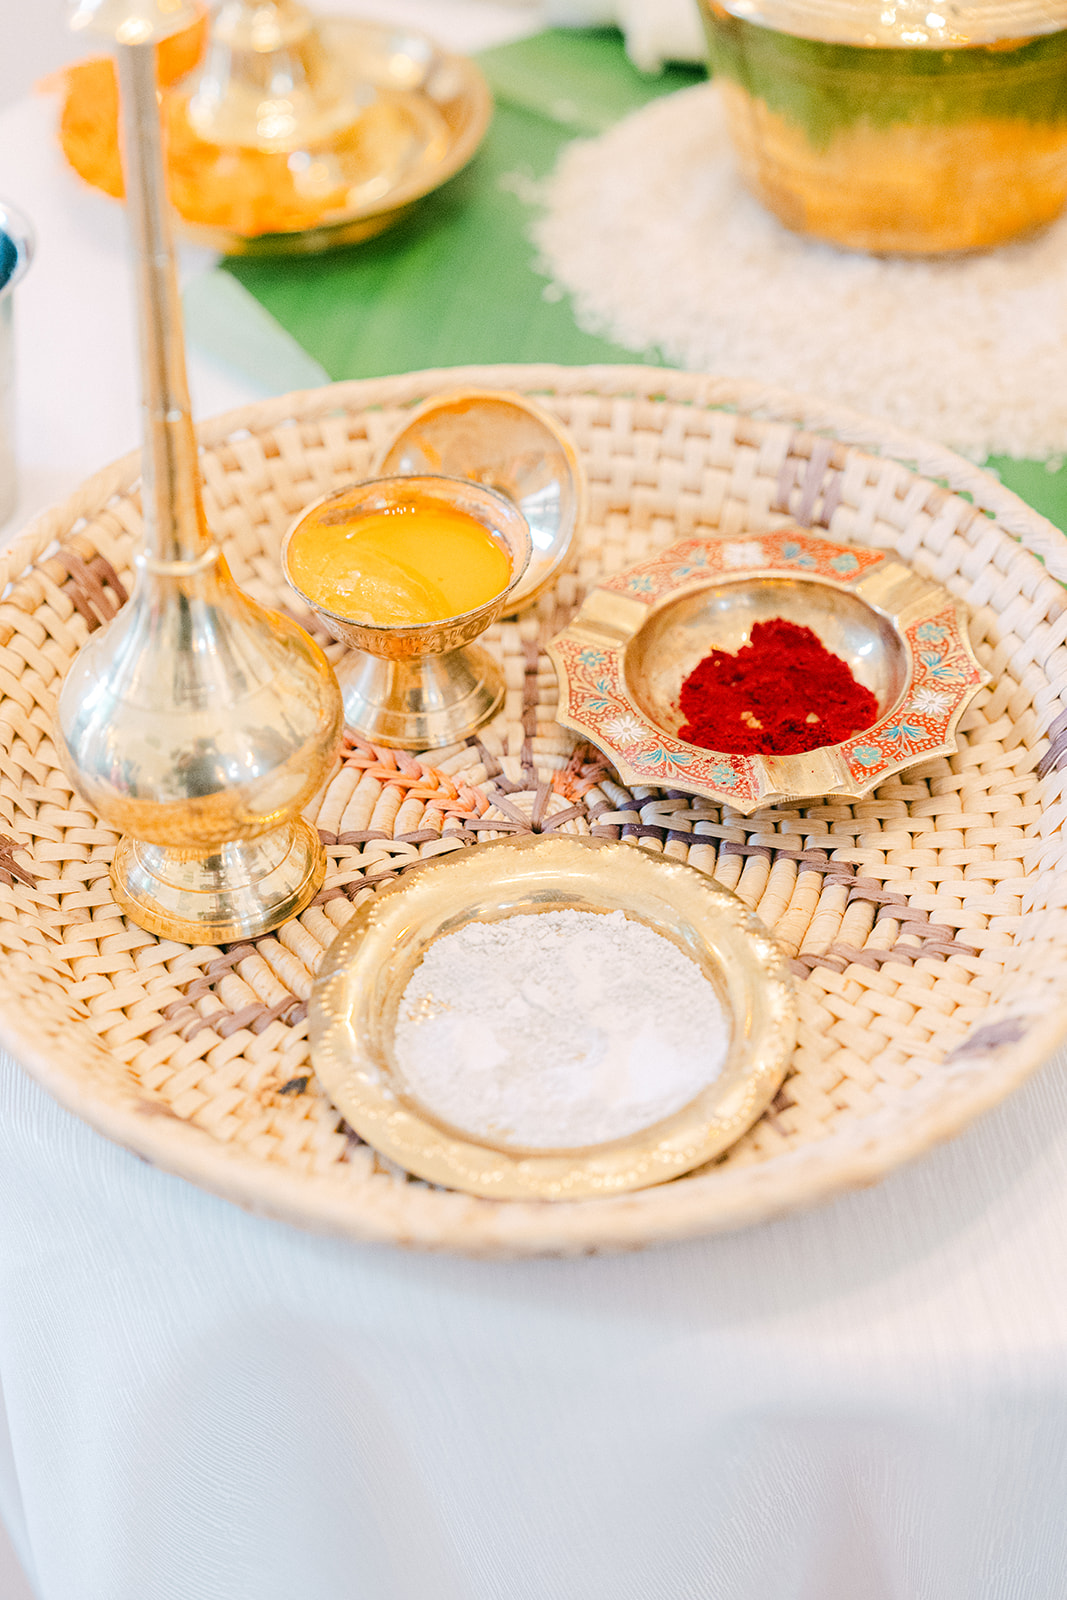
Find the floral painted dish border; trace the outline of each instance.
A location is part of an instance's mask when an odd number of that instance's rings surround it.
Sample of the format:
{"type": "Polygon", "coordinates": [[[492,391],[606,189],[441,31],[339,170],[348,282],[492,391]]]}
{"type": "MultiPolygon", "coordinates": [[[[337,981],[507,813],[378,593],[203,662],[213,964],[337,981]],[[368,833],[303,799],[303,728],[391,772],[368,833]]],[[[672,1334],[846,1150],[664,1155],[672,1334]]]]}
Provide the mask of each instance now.
{"type": "Polygon", "coordinates": [[[832,794],[851,800],[862,798],[889,776],[923,760],[956,751],[955,729],[966,707],[989,678],[973,654],[963,613],[948,592],[886,552],[839,544],[795,527],[733,539],[715,535],[684,539],[592,589],[572,623],[547,646],[561,685],[558,721],[587,738],[607,755],[625,782],[673,788],[717,800],[746,815],[768,805],[832,794]],[[765,578],[801,579],[851,593],[892,624],[906,654],[908,669],[902,693],[878,722],[841,744],[794,756],[743,755],[700,749],[654,723],[638,705],[627,684],[625,665],[628,646],[659,609],[700,588],[765,578]]]}

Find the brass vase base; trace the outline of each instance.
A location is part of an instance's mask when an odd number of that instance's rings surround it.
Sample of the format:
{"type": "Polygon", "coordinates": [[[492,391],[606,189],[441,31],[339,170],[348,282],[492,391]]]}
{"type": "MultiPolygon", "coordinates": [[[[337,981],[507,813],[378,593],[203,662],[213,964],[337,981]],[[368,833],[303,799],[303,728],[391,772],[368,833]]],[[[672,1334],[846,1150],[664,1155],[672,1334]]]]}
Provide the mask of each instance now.
{"type": "Polygon", "coordinates": [[[346,726],[375,745],[413,750],[435,749],[459,743],[494,716],[504,702],[505,688],[502,671],[490,654],[478,645],[469,645],[445,653],[389,659],[353,647],[334,666],[342,693],[346,726]]]}
{"type": "Polygon", "coordinates": [[[119,842],[111,868],[112,887],[117,902],[131,920],[153,934],[196,946],[225,943],[266,934],[303,910],[322,887],[326,869],[326,854],[315,829],[299,817],[251,840],[225,843],[209,852],[163,847],[125,836],[119,842]]]}

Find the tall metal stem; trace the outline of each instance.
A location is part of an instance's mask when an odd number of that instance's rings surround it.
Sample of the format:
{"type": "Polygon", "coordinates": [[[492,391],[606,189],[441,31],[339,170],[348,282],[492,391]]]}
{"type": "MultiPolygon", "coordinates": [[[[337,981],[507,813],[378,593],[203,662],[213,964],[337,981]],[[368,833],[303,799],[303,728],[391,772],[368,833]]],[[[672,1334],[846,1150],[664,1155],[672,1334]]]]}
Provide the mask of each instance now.
{"type": "Polygon", "coordinates": [[[300,813],[323,784],[334,760],[343,722],[339,688],[323,652],[296,624],[258,605],[235,586],[204,516],[185,365],[180,302],[167,206],[156,82],[155,42],[186,20],[175,0],[82,0],[83,11],[117,41],[128,208],[136,277],[143,397],[142,496],[146,539],[133,596],[108,626],[89,635],[66,675],[57,703],[57,743],[73,785],[98,814],[123,834],[111,863],[111,882],[117,903],[138,925],[164,937],[199,944],[253,938],[299,913],[320,888],[326,867],[322,843],[300,813]],[[125,44],[132,31],[144,43],[125,44]]]}
{"type": "Polygon", "coordinates": [[[142,389],[143,437],[142,491],[146,552],[150,567],[197,560],[213,547],[200,496],[197,451],[186,372],[180,299],[168,209],[157,95],[155,49],[151,44],[117,46],[128,215],[136,272],[142,389]]]}

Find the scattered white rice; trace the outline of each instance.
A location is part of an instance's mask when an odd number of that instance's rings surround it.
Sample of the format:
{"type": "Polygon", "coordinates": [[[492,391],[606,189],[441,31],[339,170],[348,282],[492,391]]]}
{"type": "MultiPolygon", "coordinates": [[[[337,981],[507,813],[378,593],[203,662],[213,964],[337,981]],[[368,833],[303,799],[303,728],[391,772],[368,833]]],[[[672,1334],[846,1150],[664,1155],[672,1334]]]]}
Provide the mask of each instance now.
{"type": "Polygon", "coordinates": [[[950,445],[977,460],[994,453],[1041,459],[1061,455],[1067,445],[1067,216],[1036,237],[980,255],[939,260],[884,259],[848,252],[800,238],[786,230],[749,195],[737,176],[718,92],[708,83],[668,95],[629,117],[599,138],[569,145],[540,196],[545,209],[532,230],[549,296],[569,291],[579,325],[647,358],[724,376],[754,378],[849,405],[950,445]]]}

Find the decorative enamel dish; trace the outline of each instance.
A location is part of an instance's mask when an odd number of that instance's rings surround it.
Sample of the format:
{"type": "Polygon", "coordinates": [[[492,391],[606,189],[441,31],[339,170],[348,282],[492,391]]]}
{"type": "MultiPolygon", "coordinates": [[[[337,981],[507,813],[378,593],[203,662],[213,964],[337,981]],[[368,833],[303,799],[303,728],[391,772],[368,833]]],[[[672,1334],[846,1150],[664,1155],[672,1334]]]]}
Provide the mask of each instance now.
{"type": "Polygon", "coordinates": [[[988,678],[971,650],[962,612],[948,592],[883,551],[838,544],[795,527],[738,538],[689,538],[602,582],[588,596],[572,623],[547,646],[561,684],[558,721],[584,735],[608,756],[624,781],[661,786],[715,799],[746,816],[768,805],[832,795],[854,800],[866,796],[894,772],[956,749],[955,731],[963,711],[988,678]],[[796,755],[743,755],[701,749],[677,737],[684,720],[677,704],[681,683],[712,648],[734,652],[748,640],[753,624],[777,617],[808,626],[878,700],[879,719],[844,742],[796,755]]]}
{"type": "Polygon", "coordinates": [[[482,845],[439,860],[360,907],[323,962],[309,1008],[311,1055],[317,1078],[356,1134],[418,1178],[489,1198],[559,1200],[604,1197],[665,1182],[708,1162],[740,1138],[771,1102],[784,1076],[796,1034],[796,990],[784,957],[765,927],[731,891],[685,864],[606,840],[550,834],[482,845]],[[619,910],[659,933],[690,957],[716,990],[731,1024],[725,1065],[696,1098],[662,1121],[622,1138],[584,1148],[528,1150],[474,1138],[437,1120],[409,1089],[399,1068],[393,1042],[401,996],[432,941],[470,923],[564,909],[600,913],[619,910]]]}

